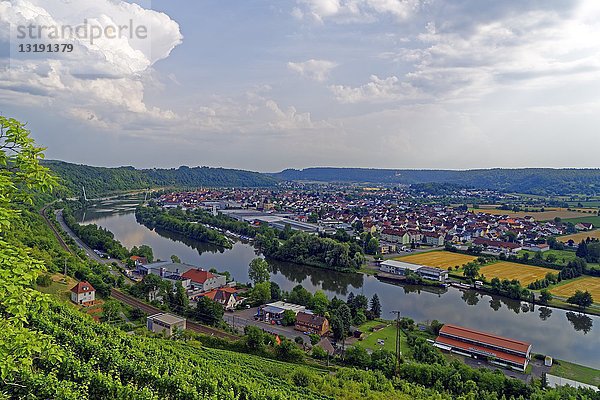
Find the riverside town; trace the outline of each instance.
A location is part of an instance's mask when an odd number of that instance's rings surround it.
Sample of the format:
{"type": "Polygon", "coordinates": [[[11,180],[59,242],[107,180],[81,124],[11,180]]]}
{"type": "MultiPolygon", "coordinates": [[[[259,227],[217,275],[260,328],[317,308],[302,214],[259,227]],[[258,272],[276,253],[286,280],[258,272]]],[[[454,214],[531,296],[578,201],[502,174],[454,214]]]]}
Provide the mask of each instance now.
{"type": "Polygon", "coordinates": [[[515,1],[335,0],[243,1],[0,0],[0,399],[132,400],[600,400],[600,66],[600,1],[589,0],[565,2],[515,1]]]}

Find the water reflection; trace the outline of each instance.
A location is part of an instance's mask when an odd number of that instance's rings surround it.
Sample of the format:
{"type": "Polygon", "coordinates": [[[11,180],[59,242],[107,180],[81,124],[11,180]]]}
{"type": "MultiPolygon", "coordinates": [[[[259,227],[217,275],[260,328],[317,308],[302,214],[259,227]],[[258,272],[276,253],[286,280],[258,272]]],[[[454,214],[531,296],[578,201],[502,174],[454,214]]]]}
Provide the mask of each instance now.
{"type": "Polygon", "coordinates": [[[542,321],[545,321],[551,317],[552,313],[552,309],[547,307],[540,307],[539,310],[540,311],[539,316],[542,321]]]}
{"type": "Polygon", "coordinates": [[[476,306],[479,302],[479,296],[477,292],[473,291],[464,291],[462,298],[468,306],[476,306]]]}
{"type": "Polygon", "coordinates": [[[308,289],[316,290],[320,288],[325,291],[333,292],[339,295],[346,296],[352,288],[357,289],[363,287],[364,276],[361,274],[343,273],[291,263],[268,260],[271,267],[271,272],[276,276],[279,274],[283,275],[286,279],[296,284],[302,284],[308,289]],[[306,286],[310,281],[310,287],[306,286]]]}
{"type": "Polygon", "coordinates": [[[589,333],[592,329],[593,324],[593,320],[588,316],[584,314],[577,313],[571,312],[567,312],[566,315],[567,318],[573,327],[577,331],[581,331],[585,334],[589,333]]]}

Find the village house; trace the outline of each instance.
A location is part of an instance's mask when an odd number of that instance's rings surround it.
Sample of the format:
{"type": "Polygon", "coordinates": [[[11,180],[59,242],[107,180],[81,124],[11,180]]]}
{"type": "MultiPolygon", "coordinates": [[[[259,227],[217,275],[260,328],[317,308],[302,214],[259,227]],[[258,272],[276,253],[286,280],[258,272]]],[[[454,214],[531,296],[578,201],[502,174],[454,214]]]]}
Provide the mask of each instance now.
{"type": "Polygon", "coordinates": [[[239,290],[231,287],[223,287],[218,289],[214,289],[208,292],[203,293],[200,297],[206,297],[220,304],[227,310],[234,310],[238,305],[243,304],[244,298],[239,295],[239,290]]]}
{"type": "Polygon", "coordinates": [[[593,229],[594,225],[591,223],[584,222],[580,222],[576,224],[575,225],[575,229],[577,229],[579,231],[588,231],[593,229]]]}
{"type": "Polygon", "coordinates": [[[76,304],[83,305],[92,304],[95,300],[95,289],[91,284],[86,281],[81,281],[75,286],[71,289],[71,301],[76,304]]]}
{"type": "Polygon", "coordinates": [[[306,332],[323,336],[329,332],[329,321],[325,317],[305,312],[299,312],[296,316],[295,330],[306,332]]]}
{"type": "Polygon", "coordinates": [[[222,275],[213,274],[212,272],[199,268],[194,268],[188,270],[181,275],[182,277],[190,280],[191,284],[191,290],[209,291],[226,285],[226,277],[222,275]]]}

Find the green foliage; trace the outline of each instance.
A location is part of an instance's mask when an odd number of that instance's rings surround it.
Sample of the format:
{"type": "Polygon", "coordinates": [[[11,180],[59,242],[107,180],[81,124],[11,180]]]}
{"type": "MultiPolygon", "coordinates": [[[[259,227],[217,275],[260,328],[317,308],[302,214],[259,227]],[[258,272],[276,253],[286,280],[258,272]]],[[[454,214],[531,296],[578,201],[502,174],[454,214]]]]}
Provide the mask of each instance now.
{"type": "Polygon", "coordinates": [[[256,305],[263,304],[271,300],[271,282],[263,282],[257,284],[251,289],[250,294],[250,302],[256,305]]]}
{"type": "Polygon", "coordinates": [[[594,301],[592,296],[588,291],[582,292],[584,291],[577,290],[572,296],[567,299],[567,303],[574,304],[578,306],[583,309],[584,309],[592,305],[594,301]]]}
{"type": "Polygon", "coordinates": [[[36,284],[43,287],[49,287],[52,283],[52,279],[50,274],[40,274],[36,279],[36,284]]]}
{"type": "Polygon", "coordinates": [[[150,228],[157,228],[162,229],[179,234],[191,239],[203,242],[211,243],[221,247],[228,248],[232,247],[230,241],[222,234],[201,224],[189,222],[181,210],[174,209],[167,211],[155,206],[149,206],[147,207],[141,206],[136,208],[135,214],[137,221],[150,228]]]}
{"type": "Polygon", "coordinates": [[[154,261],[153,251],[151,247],[147,245],[142,245],[138,247],[136,246],[135,246],[131,249],[130,254],[132,256],[136,256],[145,257],[150,264],[154,261]]]}
{"type": "Polygon", "coordinates": [[[224,312],[223,307],[218,303],[212,300],[205,296],[203,296],[198,299],[196,307],[193,313],[193,317],[197,320],[209,325],[218,325],[222,320],[224,312]]]}
{"type": "Polygon", "coordinates": [[[248,274],[253,283],[255,284],[269,281],[270,276],[268,263],[264,259],[260,258],[255,258],[250,262],[248,274]]]}
{"type": "Polygon", "coordinates": [[[68,195],[79,195],[84,185],[89,198],[117,191],[127,191],[139,189],[146,189],[152,187],[170,187],[170,186],[195,188],[204,186],[217,187],[267,187],[272,186],[277,182],[266,175],[248,171],[229,169],[201,167],[190,168],[185,166],[175,169],[145,169],[139,170],[132,167],[107,168],[73,164],[60,161],[46,161],[44,164],[60,177],[68,195]]]}
{"type": "Polygon", "coordinates": [[[285,326],[290,326],[295,324],[296,320],[296,314],[291,310],[285,310],[283,314],[281,323],[285,326]]]}
{"type": "Polygon", "coordinates": [[[353,246],[349,243],[342,243],[330,238],[323,238],[305,233],[301,232],[296,233],[282,244],[279,243],[279,238],[275,236],[273,232],[268,231],[263,234],[258,234],[256,238],[255,245],[268,257],[284,261],[341,271],[355,271],[359,269],[364,262],[364,256],[361,251],[359,246],[353,246]]]}

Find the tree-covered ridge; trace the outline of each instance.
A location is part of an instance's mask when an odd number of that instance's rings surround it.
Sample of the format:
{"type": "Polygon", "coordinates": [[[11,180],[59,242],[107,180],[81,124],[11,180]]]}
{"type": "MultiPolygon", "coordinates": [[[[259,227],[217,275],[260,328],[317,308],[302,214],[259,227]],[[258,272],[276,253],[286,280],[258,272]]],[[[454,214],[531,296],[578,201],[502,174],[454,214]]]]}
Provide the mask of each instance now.
{"type": "Polygon", "coordinates": [[[271,175],[279,179],[286,180],[300,180],[334,182],[363,182],[395,184],[448,183],[461,186],[512,192],[546,195],[581,194],[592,195],[600,193],[600,169],[561,169],[539,168],[511,169],[442,170],[377,169],[351,168],[308,168],[303,170],[288,169],[271,175]]]}
{"type": "Polygon", "coordinates": [[[52,160],[42,163],[55,173],[61,179],[61,183],[66,189],[68,195],[80,195],[84,185],[89,198],[117,191],[123,191],[156,187],[186,187],[195,188],[203,186],[220,187],[264,187],[273,186],[276,181],[272,177],[255,172],[232,169],[201,167],[189,167],[183,166],[176,169],[136,169],[130,166],[113,168],[99,167],[75,164],[52,160]]]}

